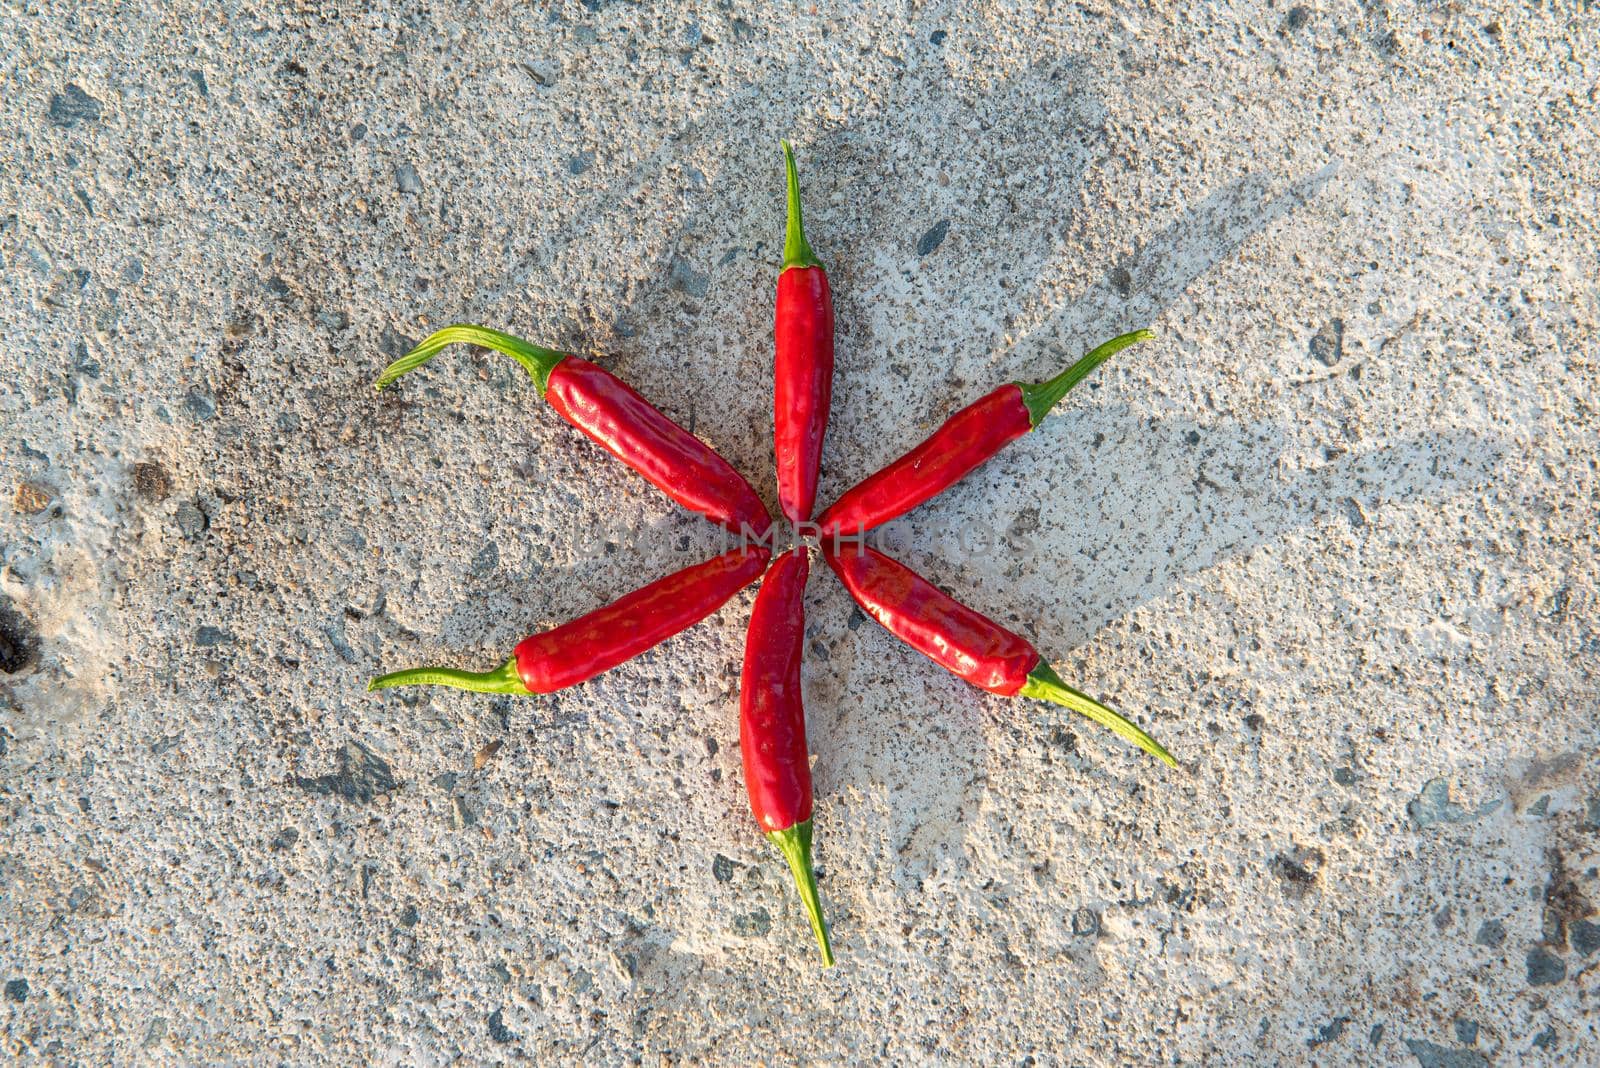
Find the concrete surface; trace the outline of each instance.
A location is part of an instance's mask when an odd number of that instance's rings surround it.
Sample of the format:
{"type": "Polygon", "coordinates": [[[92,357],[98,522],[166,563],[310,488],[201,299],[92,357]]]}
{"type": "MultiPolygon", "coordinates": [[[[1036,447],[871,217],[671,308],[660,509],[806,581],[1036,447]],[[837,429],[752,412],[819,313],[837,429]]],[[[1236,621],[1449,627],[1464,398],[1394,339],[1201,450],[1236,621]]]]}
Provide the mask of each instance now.
{"type": "Polygon", "coordinates": [[[1598,32],[1578,4],[1535,12],[1451,2],[1240,5],[880,4],[842,15],[814,5],[7,3],[0,10],[0,554],[0,1021],[6,1057],[32,1063],[1300,1063],[1538,1064],[1600,1059],[1597,531],[1598,32]],[[1108,365],[1038,432],[903,527],[908,562],[1032,637],[1069,679],[1123,707],[1183,759],[1176,774],[1057,710],[979,695],[863,622],[822,567],[812,577],[807,693],[816,758],[818,859],[841,966],[822,974],[785,870],[747,816],[736,747],[736,667],[750,595],[636,663],[552,698],[362,692],[376,670],[432,660],[491,666],[522,633],[578,614],[704,552],[705,532],[556,420],[508,360],[458,349],[379,398],[374,372],[432,326],[467,318],[574,349],[611,367],[729,456],[772,500],[770,306],[782,221],[779,136],[796,139],[813,241],[836,285],[840,359],[822,495],[827,500],[998,381],[1041,378],[1102,338],[1147,323],[1161,336],[1108,365]],[[959,531],[983,528],[1013,544],[960,544],[959,531]]]}

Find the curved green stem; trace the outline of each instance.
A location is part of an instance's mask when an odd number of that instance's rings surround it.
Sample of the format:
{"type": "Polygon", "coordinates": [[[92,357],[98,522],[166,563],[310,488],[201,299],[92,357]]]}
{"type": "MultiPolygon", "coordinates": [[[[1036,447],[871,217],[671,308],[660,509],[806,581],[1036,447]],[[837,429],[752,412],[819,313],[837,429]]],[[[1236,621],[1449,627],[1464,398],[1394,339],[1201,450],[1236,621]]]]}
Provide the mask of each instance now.
{"type": "Polygon", "coordinates": [[[1172,767],[1177,767],[1176,761],[1160,744],[1126,718],[1082,693],[1066,685],[1049,665],[1042,660],[1029,675],[1019,695],[1049,701],[1076,711],[1112,730],[1172,767]]]}
{"type": "Polygon", "coordinates": [[[812,861],[812,821],[808,819],[783,830],[768,832],[767,836],[783,854],[788,863],[820,948],[824,967],[831,967],[835,963],[826,922],[823,916],[812,861]]]}
{"type": "Polygon", "coordinates": [[[783,270],[795,267],[812,267],[823,268],[823,264],[817,259],[804,234],[798,175],[790,143],[784,139],[782,147],[785,160],[787,195],[787,217],[784,253],[783,270]]]}
{"type": "Polygon", "coordinates": [[[524,685],[517,670],[516,661],[513,657],[500,667],[489,672],[471,672],[452,668],[434,667],[413,668],[389,673],[370,680],[367,688],[369,692],[398,686],[413,685],[438,685],[483,693],[524,695],[530,692],[524,685]]]}
{"type": "Polygon", "coordinates": [[[375,388],[380,391],[400,377],[425,363],[446,346],[456,343],[476,344],[505,354],[518,361],[532,377],[540,395],[544,396],[549,376],[554,367],[566,358],[566,354],[538,346],[496,330],[469,324],[454,324],[440,329],[427,337],[411,351],[386,367],[375,383],[375,388]]]}
{"type": "Polygon", "coordinates": [[[1057,376],[1041,383],[1032,384],[1016,383],[1022,392],[1024,401],[1029,413],[1031,426],[1035,428],[1063,397],[1102,363],[1116,353],[1138,342],[1154,338],[1153,332],[1147,329],[1140,329],[1114,338],[1098,346],[1057,376]]]}

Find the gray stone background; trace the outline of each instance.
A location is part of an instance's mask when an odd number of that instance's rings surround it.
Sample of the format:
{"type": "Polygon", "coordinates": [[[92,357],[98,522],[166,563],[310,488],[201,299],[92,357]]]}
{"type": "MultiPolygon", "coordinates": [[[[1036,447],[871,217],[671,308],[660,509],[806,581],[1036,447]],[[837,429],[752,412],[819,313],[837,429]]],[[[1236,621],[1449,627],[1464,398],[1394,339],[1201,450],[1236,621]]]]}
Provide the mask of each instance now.
{"type": "Polygon", "coordinates": [[[1598,32],[1584,5],[1345,2],[1267,5],[825,4],[0,3],[0,655],[0,1026],[7,1058],[48,1063],[586,1062],[605,1063],[1569,1063],[1600,1056],[1597,531],[1598,32]],[[631,665],[549,698],[362,690],[377,670],[434,660],[489,667],[524,633],[574,616],[706,553],[704,530],[556,419],[509,360],[458,348],[381,397],[369,387],[379,367],[437,324],[472,319],[574,350],[613,369],[731,458],[772,502],[770,316],[782,223],[780,135],[796,140],[812,238],[836,287],[840,364],[821,495],[828,500],[999,381],[1042,378],[1108,335],[1149,324],[1160,336],[1108,364],[1043,427],[902,527],[907,562],[1035,640],[1068,679],[1124,708],[1180,756],[1175,774],[1060,709],[980,695],[864,622],[823,567],[812,573],[807,671],[821,883],[842,964],[823,973],[783,865],[748,818],[737,749],[736,668],[751,594],[631,665]],[[1005,532],[1001,546],[957,545],[962,525],[1005,532]]]}

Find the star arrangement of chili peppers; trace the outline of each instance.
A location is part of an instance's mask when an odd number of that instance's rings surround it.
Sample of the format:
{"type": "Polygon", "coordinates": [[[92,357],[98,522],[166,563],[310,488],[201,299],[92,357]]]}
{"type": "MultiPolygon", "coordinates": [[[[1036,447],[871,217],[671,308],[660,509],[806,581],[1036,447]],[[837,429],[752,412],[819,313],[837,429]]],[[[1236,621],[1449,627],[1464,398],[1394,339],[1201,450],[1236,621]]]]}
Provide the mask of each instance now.
{"type": "Polygon", "coordinates": [[[584,616],[521,641],[505,664],[486,673],[425,666],[373,678],[368,690],[425,683],[498,694],[547,693],[576,685],[618,665],[708,617],[747,585],[761,578],[748,629],[741,680],[740,743],[747,790],[756,821],[788,862],[826,965],[835,962],[812,864],[812,786],[801,689],[805,587],[814,546],[863,610],[901,640],[968,682],[996,694],[1047,700],[1084,714],[1172,766],[1174,760],[1161,745],[1122,715],[1065,684],[1029,641],[964,605],[866,542],[865,534],[941,493],[1040,422],[1066,394],[1112,354],[1152,335],[1143,329],[1106,341],[1055,377],[1037,384],[1007,383],[959,411],[923,442],[849,490],[812,522],[821,452],[829,413],[834,357],[832,299],[826,272],[805,238],[797,170],[786,141],[787,232],[775,303],[774,443],[780,507],[787,521],[814,534],[773,558],[776,536],[772,518],[752,487],[727,461],[608,372],[585,360],[476,325],[443,327],[386,368],[375,383],[379,391],[455,342],[477,344],[517,359],[556,412],[679,504],[740,535],[739,547],[658,580],[584,616]]]}

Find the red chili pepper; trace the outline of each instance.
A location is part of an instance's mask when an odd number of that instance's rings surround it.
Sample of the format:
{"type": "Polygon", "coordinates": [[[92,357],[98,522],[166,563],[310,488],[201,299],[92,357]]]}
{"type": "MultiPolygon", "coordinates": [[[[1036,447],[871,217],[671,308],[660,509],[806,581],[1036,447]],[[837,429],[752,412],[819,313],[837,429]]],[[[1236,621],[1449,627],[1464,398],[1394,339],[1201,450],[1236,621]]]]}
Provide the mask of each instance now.
{"type": "Polygon", "coordinates": [[[653,582],[602,608],[548,631],[528,637],[518,644],[511,659],[497,669],[481,673],[436,667],[408,669],[379,676],[369,683],[368,691],[410,684],[442,685],[472,691],[503,694],[548,693],[581,683],[634,657],[706,618],[760,575],[770,559],[770,550],[758,545],[747,549],[736,549],[653,582]]]}
{"type": "Polygon", "coordinates": [[[1124,717],[1082,693],[1067,686],[1027,640],[950,597],[904,565],[867,545],[824,541],[825,558],[860,606],[895,636],[971,684],[1004,696],[1020,696],[1048,700],[1080,713],[1109,728],[1173,767],[1176,762],[1160,744],[1124,717]]]}
{"type": "Polygon", "coordinates": [[[1000,451],[1007,444],[1036,427],[1067,392],[1113,354],[1137,342],[1154,336],[1147,330],[1139,330],[1114,338],[1097,347],[1055,378],[1038,384],[1008,383],[951,416],[935,433],[904,455],[848,490],[817,519],[822,536],[867,531],[904,514],[945,490],[1000,451]]]}
{"type": "Polygon", "coordinates": [[[783,267],[778,278],[775,321],[775,451],[780,506],[785,516],[797,525],[812,518],[821,453],[829,413],[834,362],[834,317],[829,284],[823,264],[816,258],[804,235],[798,176],[790,144],[784,140],[787,193],[787,217],[783,267]]]}
{"type": "Polygon", "coordinates": [[[741,682],[740,742],[748,794],[757,823],[786,858],[817,939],[825,967],[834,964],[827,925],[822,914],[812,862],[812,787],[802,699],[800,671],[804,629],[804,592],[809,570],[808,550],[801,546],[780,556],[764,578],[754,606],[747,637],[741,682]]]}
{"type": "Polygon", "coordinates": [[[429,360],[446,345],[461,342],[480,345],[513,357],[530,373],[538,391],[560,415],[679,504],[735,532],[746,530],[759,539],[769,529],[772,519],[750,484],[718,453],[667,417],[614,375],[583,359],[531,344],[513,336],[479,326],[455,325],[441,328],[384,370],[375,384],[379,390],[429,360]]]}

